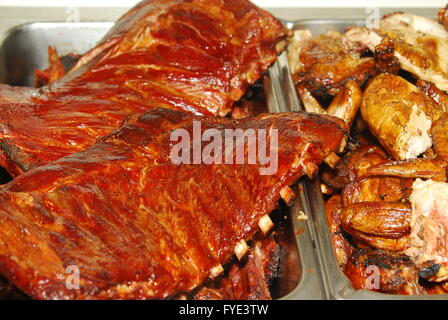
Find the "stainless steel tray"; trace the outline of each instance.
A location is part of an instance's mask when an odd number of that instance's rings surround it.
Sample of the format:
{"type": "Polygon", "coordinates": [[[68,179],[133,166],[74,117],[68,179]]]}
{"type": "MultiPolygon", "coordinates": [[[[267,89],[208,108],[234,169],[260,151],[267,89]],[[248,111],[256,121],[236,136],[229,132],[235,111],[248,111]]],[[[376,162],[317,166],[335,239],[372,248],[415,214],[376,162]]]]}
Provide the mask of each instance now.
{"type": "MultiPolygon", "coordinates": [[[[282,299],[296,300],[309,299],[326,299],[326,294],[324,284],[315,244],[314,228],[310,219],[304,221],[297,218],[301,211],[308,212],[306,193],[304,193],[304,181],[302,178],[294,188],[298,195],[293,204],[289,209],[289,218],[293,224],[296,242],[298,247],[301,276],[295,288],[287,295],[282,299]]],[[[286,53],[284,52],[279,57],[274,65],[270,68],[268,73],[264,78],[264,84],[269,112],[277,113],[279,112],[298,111],[300,110],[297,96],[293,94],[295,90],[290,73],[286,53]],[[291,99],[295,99],[295,104],[291,103],[291,99]]]]}
{"type": "MultiPolygon", "coordinates": [[[[309,224],[311,229],[310,233],[316,247],[316,252],[321,273],[326,297],[328,299],[371,299],[375,300],[384,299],[392,300],[396,299],[405,300],[417,300],[421,299],[436,300],[448,300],[448,295],[436,295],[414,296],[395,295],[379,293],[365,290],[356,290],[349,279],[344,275],[337,264],[335,254],[332,243],[330,238],[329,229],[326,217],[323,197],[320,188],[320,183],[318,178],[311,180],[306,179],[303,183],[303,194],[301,195],[309,220],[309,224]]],[[[283,96],[283,100],[280,103],[285,110],[293,111],[302,110],[296,91],[293,84],[287,57],[284,53],[279,59],[276,65],[277,71],[279,75],[278,96],[283,96]]],[[[360,26],[365,23],[361,20],[301,20],[299,21],[291,21],[285,22],[285,25],[292,30],[303,29],[309,29],[315,35],[324,33],[331,29],[337,30],[342,32],[349,26],[355,25],[360,26]]]]}
{"type": "Polygon", "coordinates": [[[19,26],[8,31],[0,45],[0,83],[23,86],[33,86],[34,82],[34,69],[45,69],[48,65],[48,55],[47,51],[49,45],[56,47],[60,55],[72,53],[81,54],[94,47],[98,40],[102,38],[113,25],[114,23],[110,22],[76,23],[53,23],[32,23],[19,26]]]}
{"type": "MultiPolygon", "coordinates": [[[[34,82],[34,69],[45,69],[48,65],[47,46],[51,45],[57,48],[59,54],[77,53],[81,54],[94,46],[112,26],[112,22],[66,23],[33,23],[15,27],[4,36],[4,40],[0,45],[0,83],[25,86],[32,86],[34,82]]],[[[303,195],[296,200],[294,207],[288,209],[284,208],[287,212],[282,213],[289,215],[284,233],[280,240],[283,245],[282,264],[280,268],[280,276],[274,283],[272,290],[273,297],[280,299],[325,299],[325,293],[312,237],[313,229],[309,222],[301,222],[296,218],[300,210],[305,210],[303,203],[305,199],[303,195]]],[[[264,87],[268,105],[271,112],[278,112],[284,109],[283,97],[279,87],[278,74],[279,67],[276,63],[264,78],[264,87]]]]}

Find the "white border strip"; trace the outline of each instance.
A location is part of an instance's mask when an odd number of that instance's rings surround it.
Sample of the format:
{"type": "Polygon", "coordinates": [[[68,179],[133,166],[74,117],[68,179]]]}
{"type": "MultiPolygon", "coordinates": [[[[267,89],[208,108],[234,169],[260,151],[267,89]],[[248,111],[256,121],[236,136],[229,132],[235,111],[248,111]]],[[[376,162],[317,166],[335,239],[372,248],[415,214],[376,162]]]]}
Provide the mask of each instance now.
{"type": "MultiPolygon", "coordinates": [[[[299,0],[251,0],[256,4],[263,7],[277,7],[281,8],[288,7],[304,8],[321,7],[350,7],[354,8],[373,7],[422,7],[444,7],[446,4],[446,0],[427,0],[423,1],[419,0],[341,0],[337,1],[333,0],[317,0],[313,1],[299,0]]],[[[101,0],[18,0],[0,0],[0,6],[5,6],[24,7],[28,6],[33,7],[71,7],[75,6],[80,7],[129,7],[141,1],[139,0],[111,0],[107,1],[101,0]]]]}

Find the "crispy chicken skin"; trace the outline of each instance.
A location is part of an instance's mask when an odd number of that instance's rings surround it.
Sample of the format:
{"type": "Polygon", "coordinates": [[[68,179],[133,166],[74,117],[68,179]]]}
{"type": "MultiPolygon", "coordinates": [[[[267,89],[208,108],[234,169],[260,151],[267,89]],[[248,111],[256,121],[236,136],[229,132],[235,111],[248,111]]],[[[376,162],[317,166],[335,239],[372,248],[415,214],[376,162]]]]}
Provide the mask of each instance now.
{"type": "Polygon", "coordinates": [[[375,52],[379,44],[392,40],[394,49],[394,56],[398,61],[403,69],[415,75],[420,79],[432,82],[440,89],[446,91],[448,90],[448,65],[446,58],[448,55],[448,33],[443,26],[432,19],[420,16],[400,12],[387,15],[380,22],[380,26],[379,30],[355,27],[348,29],[344,35],[344,43],[348,49],[355,49],[364,46],[375,52]]]}
{"type": "Polygon", "coordinates": [[[0,165],[4,167],[14,176],[69,154],[80,151],[91,145],[99,138],[118,128],[129,113],[142,113],[148,109],[161,107],[186,111],[196,114],[225,116],[230,112],[233,104],[241,98],[247,88],[258,80],[263,72],[273,63],[284,46],[283,41],[287,34],[281,23],[270,14],[245,0],[180,0],[147,0],[139,4],[119,19],[113,28],[97,46],[82,56],[76,65],[62,78],[48,86],[38,89],[10,87],[0,84],[0,165]]]}
{"type": "Polygon", "coordinates": [[[342,34],[335,31],[329,31],[327,34],[318,36],[308,40],[307,34],[301,36],[299,45],[295,45],[293,40],[292,46],[289,50],[290,61],[292,61],[294,82],[299,85],[303,85],[315,96],[335,95],[349,80],[354,80],[360,85],[377,73],[374,59],[370,57],[360,57],[360,53],[353,51],[349,52],[345,50],[342,40],[342,34]],[[299,52],[292,52],[293,48],[299,52]]]}
{"type": "Polygon", "coordinates": [[[435,102],[444,113],[448,113],[448,96],[445,91],[439,89],[432,83],[431,82],[419,79],[416,84],[419,89],[420,89],[435,102]]]}
{"type": "Polygon", "coordinates": [[[377,250],[369,248],[365,248],[354,251],[344,269],[344,272],[351,281],[355,289],[367,289],[387,293],[411,295],[411,294],[418,295],[429,293],[426,289],[419,284],[418,273],[411,258],[403,254],[381,250],[377,250]]]}
{"type": "Polygon", "coordinates": [[[347,239],[347,235],[341,226],[341,217],[340,217],[342,209],[343,208],[341,195],[335,195],[326,201],[325,208],[330,233],[338,264],[342,269],[346,264],[349,257],[353,251],[353,247],[347,239]]]}
{"type": "Polygon", "coordinates": [[[388,152],[392,156],[398,160],[414,158],[424,152],[432,146],[432,140],[430,136],[430,132],[433,121],[435,121],[444,113],[437,104],[411,83],[398,76],[384,73],[374,78],[369,84],[365,91],[361,107],[361,113],[363,118],[368,124],[371,132],[388,152]]]}
{"type": "Polygon", "coordinates": [[[381,201],[390,202],[402,202],[407,200],[407,195],[404,191],[410,189],[412,185],[412,179],[402,179],[394,177],[389,177],[370,176],[366,177],[362,177],[348,184],[342,191],[342,199],[344,206],[362,202],[377,202],[381,201]]]}
{"type": "MultiPolygon", "coordinates": [[[[300,113],[266,114],[240,121],[222,118],[193,116],[187,113],[165,109],[153,109],[138,117],[131,117],[124,126],[87,149],[26,172],[1,188],[0,195],[0,271],[19,288],[32,297],[42,299],[168,298],[184,292],[190,292],[210,276],[217,276],[233,254],[235,246],[243,240],[249,240],[257,231],[260,220],[275,209],[282,189],[292,184],[311,167],[315,167],[339,147],[343,134],[338,118],[300,113]],[[173,144],[169,133],[175,129],[184,129],[192,136],[194,120],[201,120],[202,130],[217,129],[223,137],[225,129],[278,129],[278,171],[272,175],[261,175],[259,169],[266,165],[254,164],[200,164],[175,164],[169,159],[173,144]],[[76,265],[80,272],[80,289],[68,289],[66,285],[66,267],[76,265]]],[[[235,147],[230,154],[236,155],[235,147]]]]}
{"type": "Polygon", "coordinates": [[[381,150],[367,144],[359,146],[344,156],[341,163],[335,173],[346,175],[348,183],[342,189],[341,194],[335,194],[326,201],[326,212],[337,260],[341,267],[357,289],[366,289],[395,294],[443,294],[447,292],[448,268],[448,240],[447,236],[448,224],[447,204],[448,185],[445,181],[447,163],[441,159],[426,159],[422,158],[392,163],[381,150]],[[414,179],[418,177],[430,178],[437,177],[440,181],[414,179]],[[379,277],[374,281],[373,272],[379,272],[379,277]],[[344,232],[334,232],[342,227],[344,232]],[[354,170],[359,166],[363,170],[354,170]]]}
{"type": "Polygon", "coordinates": [[[378,202],[360,202],[348,205],[343,208],[341,214],[342,227],[347,232],[356,238],[374,247],[389,250],[399,251],[405,249],[407,245],[407,237],[410,233],[410,223],[412,210],[410,204],[399,202],[386,202],[380,201],[378,202]]]}
{"type": "Polygon", "coordinates": [[[389,162],[373,166],[367,169],[367,173],[371,175],[407,178],[416,178],[433,179],[439,181],[445,181],[447,177],[447,172],[446,172],[448,164],[446,161],[439,159],[432,159],[418,158],[414,159],[395,162],[389,162]]]}
{"type": "Polygon", "coordinates": [[[447,136],[448,128],[448,115],[444,115],[437,120],[434,124],[431,129],[431,133],[433,138],[434,144],[434,148],[438,157],[446,163],[448,160],[448,134],[447,136]]]}

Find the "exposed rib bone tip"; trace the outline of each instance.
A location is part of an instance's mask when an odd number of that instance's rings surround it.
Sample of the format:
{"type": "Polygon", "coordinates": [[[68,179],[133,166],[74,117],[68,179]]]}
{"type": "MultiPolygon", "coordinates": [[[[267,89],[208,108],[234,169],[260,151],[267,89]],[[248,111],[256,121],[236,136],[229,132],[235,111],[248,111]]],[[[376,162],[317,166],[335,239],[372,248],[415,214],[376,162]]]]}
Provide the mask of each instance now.
{"type": "Polygon", "coordinates": [[[283,40],[277,43],[275,48],[277,53],[280,54],[286,47],[288,43],[286,40],[283,40]]]}
{"type": "Polygon", "coordinates": [[[210,274],[210,278],[213,279],[214,279],[220,275],[224,272],[223,266],[220,264],[211,269],[210,274]]]}
{"type": "Polygon", "coordinates": [[[306,214],[301,210],[300,210],[297,216],[297,219],[300,221],[306,221],[308,218],[306,214]]]}
{"type": "Polygon", "coordinates": [[[324,194],[332,194],[334,190],[326,184],[322,183],[320,185],[321,192],[324,194]]]}
{"type": "Polygon", "coordinates": [[[261,230],[264,233],[262,234],[266,234],[273,228],[274,224],[271,219],[268,215],[264,215],[264,216],[260,218],[258,225],[261,230]]]}
{"type": "Polygon", "coordinates": [[[307,163],[303,165],[303,169],[308,178],[313,179],[317,174],[318,170],[318,166],[312,162],[307,162],[307,163]]]}
{"type": "Polygon", "coordinates": [[[346,136],[344,136],[339,147],[338,153],[343,153],[345,150],[347,146],[348,137],[346,136]]]}
{"type": "Polygon", "coordinates": [[[292,189],[288,186],[284,186],[280,191],[280,195],[281,197],[288,206],[290,206],[293,202],[294,198],[295,200],[296,195],[292,189]]]}
{"type": "Polygon", "coordinates": [[[243,239],[236,244],[234,248],[234,252],[238,260],[241,260],[246,254],[249,250],[248,246],[245,240],[243,239]]]}
{"type": "Polygon", "coordinates": [[[333,168],[342,160],[336,155],[337,154],[333,152],[329,154],[324,160],[331,168],[333,168]]]}

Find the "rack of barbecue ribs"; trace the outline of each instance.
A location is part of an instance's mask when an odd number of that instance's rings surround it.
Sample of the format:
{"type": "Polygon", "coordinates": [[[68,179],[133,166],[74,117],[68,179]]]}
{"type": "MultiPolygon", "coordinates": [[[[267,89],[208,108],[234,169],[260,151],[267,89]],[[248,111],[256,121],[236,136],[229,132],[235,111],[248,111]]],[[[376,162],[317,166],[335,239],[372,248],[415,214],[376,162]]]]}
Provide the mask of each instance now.
{"type": "MultiPolygon", "coordinates": [[[[32,297],[43,299],[92,298],[168,298],[194,289],[207,279],[216,277],[223,272],[223,266],[234,254],[241,259],[247,252],[247,242],[260,229],[266,234],[272,224],[268,215],[275,209],[282,190],[290,187],[302,174],[315,175],[319,164],[338,148],[343,135],[342,122],[332,117],[300,113],[263,114],[256,117],[239,120],[224,118],[196,116],[180,111],[165,109],[152,109],[137,117],[131,116],[123,126],[85,150],[28,171],[7,184],[0,190],[0,271],[19,288],[32,297]],[[170,151],[173,146],[170,132],[175,129],[183,129],[193,135],[194,121],[201,121],[201,130],[215,129],[223,135],[226,129],[278,130],[278,168],[275,174],[265,176],[260,173],[261,164],[176,164],[171,161],[170,151]],[[66,269],[71,266],[79,268],[79,289],[67,288],[66,269]]],[[[236,145],[229,153],[236,156],[236,145]]]]}
{"type": "MultiPolygon", "coordinates": [[[[142,1],[122,17],[99,45],[87,53],[67,72],[51,49],[52,64],[42,77],[52,83],[38,89],[0,86],[0,164],[15,178],[0,189],[0,274],[29,297],[41,299],[137,299],[190,297],[198,299],[221,298],[270,298],[268,283],[272,273],[272,266],[278,263],[278,244],[269,233],[274,225],[269,216],[282,197],[286,203],[293,194],[290,188],[302,175],[315,176],[319,164],[337,151],[344,134],[345,123],[331,116],[300,113],[263,114],[238,120],[225,117],[249,86],[256,82],[284,47],[287,33],[280,23],[269,14],[244,0],[220,1],[142,1]],[[176,162],[171,157],[173,149],[172,132],[180,130],[194,136],[197,121],[203,134],[210,129],[224,137],[226,130],[265,130],[267,148],[276,160],[276,170],[267,175],[262,173],[267,165],[259,163],[236,164],[176,162]],[[72,270],[79,274],[79,284],[69,281],[72,270]],[[276,146],[270,145],[273,130],[278,133],[276,146]],[[244,266],[230,262],[247,257],[244,266]]],[[[240,149],[237,144],[227,150],[224,143],[225,154],[237,158],[240,149]]],[[[190,141],[187,150],[194,150],[196,142],[190,141]]],[[[246,143],[243,154],[250,152],[246,143]]]]}
{"type": "Polygon", "coordinates": [[[99,138],[120,127],[125,117],[131,113],[141,113],[154,107],[181,110],[195,114],[225,116],[231,111],[232,105],[242,97],[247,87],[253,84],[272,63],[285,46],[287,33],[280,22],[267,12],[244,0],[198,0],[188,1],[160,0],[142,2],[119,19],[114,27],[97,46],[82,56],[76,65],[62,78],[40,89],[18,88],[0,85],[0,164],[14,177],[30,169],[82,150],[91,145],[99,138]]]}

